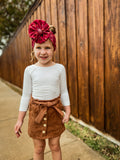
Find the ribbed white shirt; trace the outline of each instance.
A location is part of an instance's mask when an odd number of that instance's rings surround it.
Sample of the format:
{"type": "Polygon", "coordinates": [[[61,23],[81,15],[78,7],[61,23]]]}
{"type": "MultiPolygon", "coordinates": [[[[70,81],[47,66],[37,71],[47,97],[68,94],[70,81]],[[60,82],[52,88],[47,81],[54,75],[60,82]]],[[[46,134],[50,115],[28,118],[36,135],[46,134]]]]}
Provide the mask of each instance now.
{"type": "Polygon", "coordinates": [[[64,65],[63,65],[59,63],[55,63],[54,65],[46,67],[37,66],[34,64],[27,66],[24,71],[23,86],[22,94],[19,109],[19,111],[27,111],[31,94],[33,98],[41,100],[48,100],[53,99],[61,95],[61,101],[64,106],[66,106],[70,105],[69,93],[68,93],[66,77],[66,71],[64,65]]]}

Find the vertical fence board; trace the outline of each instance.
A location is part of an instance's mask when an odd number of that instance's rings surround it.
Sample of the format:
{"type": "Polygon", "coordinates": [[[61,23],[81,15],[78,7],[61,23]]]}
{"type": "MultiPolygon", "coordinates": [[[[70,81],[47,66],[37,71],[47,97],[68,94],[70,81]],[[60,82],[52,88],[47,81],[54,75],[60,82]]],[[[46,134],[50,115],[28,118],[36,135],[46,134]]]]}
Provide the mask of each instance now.
{"type": "Polygon", "coordinates": [[[25,64],[26,67],[28,59],[27,52],[27,44],[26,31],[27,31],[26,28],[26,23],[24,26],[24,52],[25,64]]]}
{"type": "Polygon", "coordinates": [[[65,66],[66,70],[66,72],[68,71],[67,64],[67,60],[66,45],[66,27],[65,12],[65,5],[64,0],[59,0],[57,1],[58,15],[58,31],[59,41],[58,39],[59,47],[58,45],[59,49],[59,55],[60,63],[61,63],[65,66]]]}
{"type": "Polygon", "coordinates": [[[35,12],[37,11],[35,10],[34,9],[33,16],[33,20],[37,19],[35,18],[36,16],[35,12]]]}
{"type": "Polygon", "coordinates": [[[26,34],[27,48],[26,52],[28,59],[27,64],[28,66],[31,62],[30,61],[30,53],[31,55],[30,46],[30,40],[28,32],[29,22],[29,20],[27,20],[26,25],[26,34]]]}
{"type": "MultiPolygon", "coordinates": [[[[15,81],[15,56],[13,51],[13,47],[15,46],[11,45],[10,47],[12,55],[12,63],[13,61],[12,66],[13,66],[12,69],[12,78],[13,78],[11,82],[14,84],[15,84],[14,79],[15,81]]],[[[20,74],[20,76],[21,76],[21,75],[20,74]]]]}
{"type": "Polygon", "coordinates": [[[2,75],[3,79],[5,79],[6,81],[4,74],[5,76],[5,61],[6,49],[2,57],[3,59],[2,58],[2,62],[4,69],[3,71],[2,69],[2,75]]]}
{"type": "Polygon", "coordinates": [[[46,22],[49,24],[51,24],[51,7],[50,9],[51,5],[51,1],[49,0],[45,0],[45,8],[46,22]]]}
{"type": "Polygon", "coordinates": [[[77,58],[78,76],[78,98],[79,114],[79,118],[85,121],[85,122],[89,122],[89,97],[88,74],[88,34],[87,29],[88,31],[87,18],[87,0],[83,0],[79,1],[76,0],[76,22],[77,26],[76,28],[77,46],[77,58]]]}
{"type": "MultiPolygon", "coordinates": [[[[8,64],[9,62],[9,58],[6,58],[6,65],[5,63],[6,67],[6,72],[8,72],[9,68],[8,64]]],[[[6,79],[9,79],[9,74],[6,74],[6,79]]],[[[10,50],[9,53],[10,55],[10,50]]],[[[6,52],[6,54],[7,54],[7,53],[6,52]]]]}
{"type": "MultiPolygon", "coordinates": [[[[32,50],[32,41],[29,37],[29,43],[30,53],[32,50]]],[[[28,28],[31,22],[31,17],[30,16],[29,21],[28,25],[29,23],[28,28]]]]}
{"type": "MultiPolygon", "coordinates": [[[[10,84],[11,83],[12,77],[12,73],[11,72],[13,64],[12,63],[11,54],[11,50],[9,48],[9,56],[7,64],[8,67],[6,68],[8,68],[7,73],[9,77],[8,76],[7,81],[9,79],[10,84]]],[[[8,54],[8,53],[7,52],[7,54],[8,54]]]]}
{"type": "Polygon", "coordinates": [[[41,19],[41,9],[40,11],[41,7],[40,9],[41,6],[38,6],[37,11],[37,19],[41,19]]]}
{"type": "Polygon", "coordinates": [[[41,10],[40,8],[41,12],[41,19],[44,20],[46,19],[45,10],[45,1],[43,0],[41,4],[41,10]]]}
{"type": "Polygon", "coordinates": [[[93,0],[89,0],[89,47],[90,65],[90,96],[91,116],[91,120],[92,124],[96,126],[99,129],[104,130],[104,52],[103,47],[104,49],[103,43],[104,39],[103,34],[103,1],[98,1],[100,2],[93,0]]]}
{"type": "MultiPolygon", "coordinates": [[[[20,88],[21,83],[21,79],[19,78],[22,76],[16,76],[21,74],[20,73],[21,68],[19,67],[21,67],[21,63],[20,59],[21,57],[20,56],[20,52],[18,50],[18,38],[17,36],[13,43],[14,49],[13,54],[14,52],[15,60],[15,67],[18,68],[14,71],[16,71],[15,75],[16,79],[15,77],[16,82],[14,83],[18,83],[17,84],[20,88]]],[[[23,48],[24,48],[24,46],[20,46],[23,48]]]]}
{"type": "Polygon", "coordinates": [[[68,63],[68,80],[69,88],[70,98],[72,107],[71,111],[72,109],[72,114],[77,117],[78,117],[78,108],[77,101],[78,103],[77,86],[77,73],[76,56],[76,36],[75,19],[75,7],[74,0],[66,0],[66,8],[67,24],[67,47],[68,63]]]}
{"type": "Polygon", "coordinates": [[[35,16],[37,20],[38,18],[38,8],[36,8],[35,12],[35,16]]]}
{"type": "MultiPolygon", "coordinates": [[[[25,67],[24,53],[24,47],[22,47],[20,48],[21,52],[21,63],[22,61],[21,69],[22,73],[21,71],[21,77],[23,80],[23,74],[25,67]]],[[[24,34],[23,29],[21,30],[20,39],[20,46],[24,46],[24,40],[23,42],[24,34]]],[[[22,84],[23,86],[23,83],[22,84]]]]}
{"type": "Polygon", "coordinates": [[[106,126],[106,131],[110,133],[113,136],[120,140],[120,1],[114,0],[116,1],[113,1],[105,0],[105,9],[106,7],[105,14],[105,65],[106,63],[105,72],[105,91],[106,99],[105,108],[106,112],[105,115],[106,119],[106,123],[105,128],[106,126]]]}
{"type": "Polygon", "coordinates": [[[31,18],[31,22],[33,22],[34,18],[34,14],[32,12],[31,18]]]}
{"type": "Polygon", "coordinates": [[[25,41],[24,46],[24,50],[25,62],[25,66],[27,66],[28,57],[27,54],[28,47],[27,38],[27,33],[26,35],[27,31],[27,24],[25,22],[24,29],[24,39],[25,37],[24,43],[25,41]]]}

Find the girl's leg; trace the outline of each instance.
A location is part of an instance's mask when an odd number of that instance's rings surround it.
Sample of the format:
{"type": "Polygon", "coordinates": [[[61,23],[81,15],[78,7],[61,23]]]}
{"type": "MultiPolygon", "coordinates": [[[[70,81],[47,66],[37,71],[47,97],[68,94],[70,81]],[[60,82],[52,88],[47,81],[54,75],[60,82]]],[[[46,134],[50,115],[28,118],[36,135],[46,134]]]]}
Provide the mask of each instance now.
{"type": "Polygon", "coordinates": [[[52,155],[53,160],[62,160],[62,156],[60,144],[60,136],[53,138],[49,138],[49,141],[48,141],[50,149],[51,149],[52,155]]]}
{"type": "Polygon", "coordinates": [[[40,139],[42,140],[37,139],[33,139],[34,147],[34,151],[33,160],[44,160],[44,152],[46,144],[46,143],[45,139],[40,139]]]}

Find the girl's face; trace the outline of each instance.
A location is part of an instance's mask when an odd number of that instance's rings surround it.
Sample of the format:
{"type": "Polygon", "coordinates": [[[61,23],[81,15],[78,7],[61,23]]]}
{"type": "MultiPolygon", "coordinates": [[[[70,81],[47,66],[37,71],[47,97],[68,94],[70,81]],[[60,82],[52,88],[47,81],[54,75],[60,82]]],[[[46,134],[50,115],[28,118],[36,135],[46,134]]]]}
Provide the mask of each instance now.
{"type": "Polygon", "coordinates": [[[39,63],[44,65],[45,64],[50,64],[52,62],[52,58],[54,50],[54,48],[51,41],[49,39],[43,43],[39,44],[40,43],[35,43],[34,48],[34,52],[35,56],[39,62],[39,63]]]}

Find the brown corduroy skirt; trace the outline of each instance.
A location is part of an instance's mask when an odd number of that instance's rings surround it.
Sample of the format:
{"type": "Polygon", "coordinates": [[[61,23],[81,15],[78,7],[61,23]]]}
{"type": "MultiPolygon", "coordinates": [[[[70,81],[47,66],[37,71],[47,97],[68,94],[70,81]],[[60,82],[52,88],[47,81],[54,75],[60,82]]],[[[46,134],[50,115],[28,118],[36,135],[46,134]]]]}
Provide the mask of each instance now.
{"type": "Polygon", "coordinates": [[[34,99],[31,95],[31,98],[29,102],[29,111],[28,128],[28,134],[31,138],[38,139],[42,139],[53,138],[58,136],[62,134],[62,133],[65,129],[65,126],[63,122],[62,122],[64,115],[65,114],[61,111],[64,111],[64,107],[61,102],[60,96],[59,96],[56,98],[49,100],[44,100],[34,99]]]}

